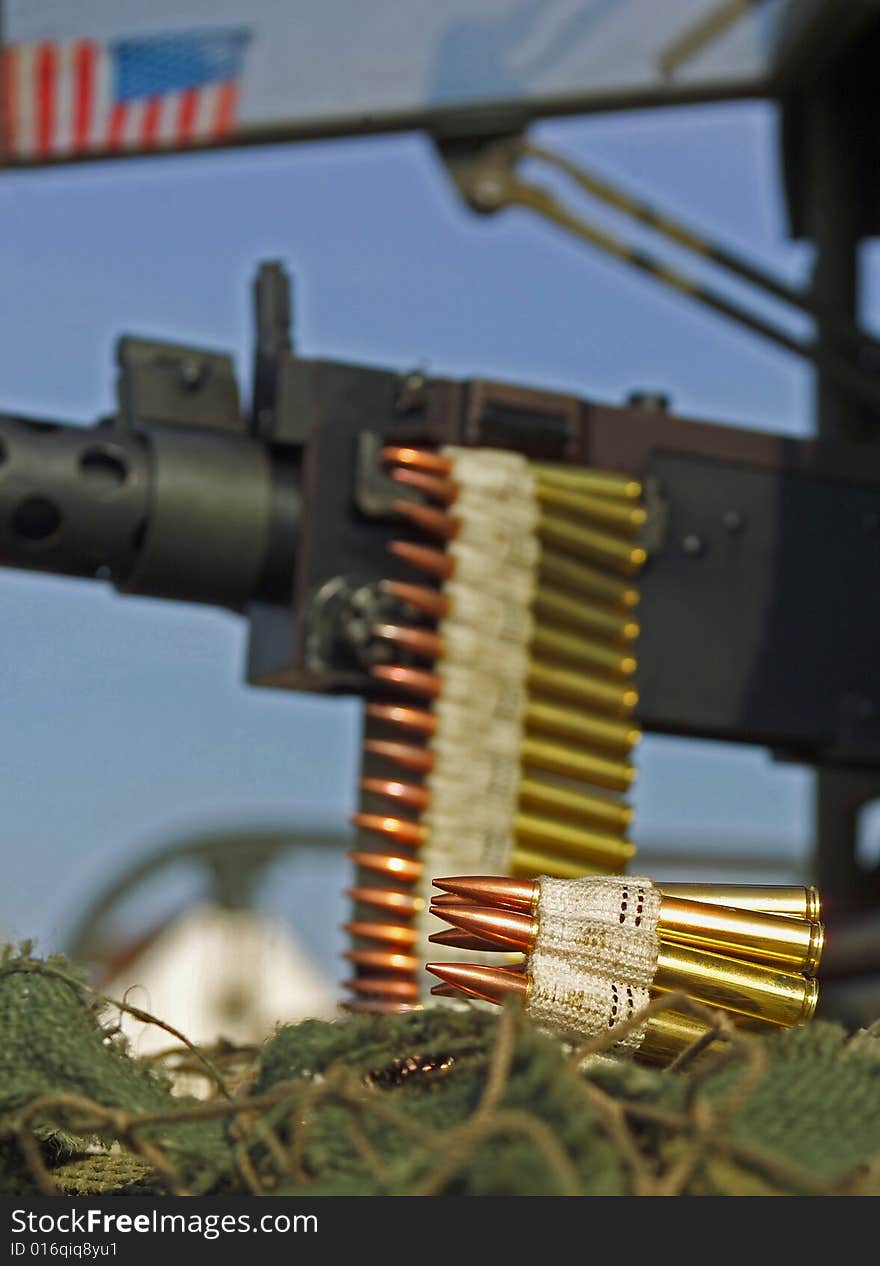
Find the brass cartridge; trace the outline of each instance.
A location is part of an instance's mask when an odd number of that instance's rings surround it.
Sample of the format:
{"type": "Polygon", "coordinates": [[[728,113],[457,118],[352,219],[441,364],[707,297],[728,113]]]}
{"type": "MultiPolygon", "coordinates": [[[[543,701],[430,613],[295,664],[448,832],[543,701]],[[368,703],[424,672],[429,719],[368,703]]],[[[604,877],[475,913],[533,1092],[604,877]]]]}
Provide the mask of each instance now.
{"type": "Polygon", "coordinates": [[[758,911],[741,909],[669,896],[662,892],[658,928],[659,939],[770,964],[811,976],[816,975],[824,944],[824,929],[821,923],[758,911]]]}
{"type": "Polygon", "coordinates": [[[815,978],[731,957],[661,941],[657,967],[652,988],[660,992],[681,991],[708,1005],[787,1026],[803,1024],[813,1017],[818,999],[818,984],[815,978]]]}
{"type": "MultiPolygon", "coordinates": [[[[710,1027],[702,1021],[690,1015],[670,1010],[659,1013],[648,1018],[644,1039],[636,1052],[639,1058],[654,1064],[666,1065],[673,1060],[689,1046],[705,1037],[710,1031],[710,1027]]],[[[709,1044],[714,1048],[720,1039],[716,1038],[709,1044]]]]}
{"type": "Polygon", "coordinates": [[[548,734],[626,755],[641,740],[641,729],[631,723],[595,716],[578,709],[532,700],[527,705],[525,715],[526,727],[529,731],[548,734]]]}
{"type": "Polygon", "coordinates": [[[519,804],[524,809],[546,812],[553,816],[583,820],[601,825],[604,829],[617,833],[624,833],[633,821],[634,809],[624,802],[611,797],[590,795],[524,776],[519,783],[519,804]]]}
{"type": "Polygon", "coordinates": [[[630,841],[614,836],[578,828],[566,823],[531,814],[517,813],[513,821],[514,835],[517,845],[535,846],[567,857],[603,865],[614,871],[621,870],[635,853],[635,847],[630,841]]]}
{"type": "Polygon", "coordinates": [[[583,861],[534,850],[517,847],[513,851],[511,857],[511,871],[514,876],[532,876],[540,874],[562,879],[579,878],[589,875],[608,874],[607,868],[588,864],[583,861]]]}
{"type": "Polygon", "coordinates": [[[585,781],[610,790],[627,791],[635,779],[635,768],[625,761],[603,759],[581,749],[558,743],[551,743],[538,740],[527,735],[521,742],[520,754],[523,765],[585,781]]]}
{"type": "Polygon", "coordinates": [[[573,704],[581,704],[617,716],[625,717],[631,715],[638,702],[637,690],[627,682],[604,679],[568,668],[562,669],[538,659],[530,659],[527,670],[527,683],[530,689],[573,704]]]}
{"type": "Polygon", "coordinates": [[[816,922],[821,919],[821,904],[819,890],[813,886],[716,884],[706,883],[671,882],[658,885],[664,895],[680,898],[793,917],[816,922]]]}
{"type": "Polygon", "coordinates": [[[539,474],[536,485],[538,501],[544,506],[589,521],[594,521],[608,526],[611,530],[631,534],[637,532],[645,523],[646,511],[640,506],[624,499],[611,499],[591,496],[588,492],[564,489],[549,480],[542,479],[539,474]]]}
{"type": "Polygon", "coordinates": [[[605,471],[592,468],[582,468],[544,463],[533,463],[533,469],[541,481],[587,493],[629,500],[639,500],[642,494],[641,484],[630,476],[622,473],[605,471]]]}
{"type": "Polygon", "coordinates": [[[623,677],[632,676],[636,668],[636,658],[627,651],[616,649],[603,642],[597,642],[579,635],[537,623],[533,630],[531,649],[540,656],[563,659],[578,667],[601,673],[607,673],[623,677]]]}
{"type": "Polygon", "coordinates": [[[544,546],[541,551],[538,566],[540,581],[548,581],[568,591],[601,599],[615,606],[630,610],[639,604],[639,591],[630,584],[586,563],[574,559],[567,554],[544,546]]]}
{"type": "Polygon", "coordinates": [[[536,590],[533,602],[533,611],[549,625],[561,625],[579,629],[614,642],[631,643],[639,636],[639,623],[625,612],[600,605],[596,600],[583,597],[575,598],[562,591],[541,583],[536,590]]]}
{"type": "MultiPolygon", "coordinates": [[[[645,1038],[637,1052],[638,1058],[653,1064],[667,1065],[687,1048],[710,1032],[710,1026],[699,1019],[688,1014],[671,1011],[665,1011],[647,1019],[645,1038]]],[[[767,1021],[739,1014],[729,1013],[729,1018],[738,1030],[756,1033],[765,1033],[774,1029],[778,1031],[778,1026],[767,1021]]],[[[715,1053],[729,1044],[726,1038],[717,1033],[704,1049],[715,1053]]]]}
{"type": "Polygon", "coordinates": [[[611,568],[625,575],[630,575],[639,571],[646,559],[646,551],[641,546],[609,532],[581,526],[555,515],[550,515],[542,511],[538,518],[537,533],[541,541],[564,551],[611,568]]]}

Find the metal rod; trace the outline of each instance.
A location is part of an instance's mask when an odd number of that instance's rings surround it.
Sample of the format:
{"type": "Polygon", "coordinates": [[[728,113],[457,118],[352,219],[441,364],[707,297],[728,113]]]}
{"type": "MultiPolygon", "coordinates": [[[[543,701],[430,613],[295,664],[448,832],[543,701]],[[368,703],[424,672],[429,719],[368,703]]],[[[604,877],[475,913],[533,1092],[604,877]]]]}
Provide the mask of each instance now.
{"type": "Polygon", "coordinates": [[[525,207],[560,225],[600,250],[663,283],[677,292],[697,301],[784,349],[818,364],[821,359],[824,372],[851,396],[859,399],[873,410],[880,412],[880,383],[839,352],[803,341],[778,328],[712,289],[694,280],[645,251],[631,247],[613,234],[566,210],[550,192],[518,179],[510,179],[497,205],[525,207]]]}
{"type": "Polygon", "coordinates": [[[588,193],[677,244],[716,264],[758,288],[811,316],[821,319],[840,339],[857,347],[862,346],[880,350],[880,341],[864,331],[842,310],[837,311],[813,290],[800,290],[775,277],[764,269],[718,243],[706,238],[679,220],[628,193],[592,172],[547,148],[525,141],[522,146],[522,155],[546,162],[562,171],[588,193]]]}
{"type": "MultiPolygon", "coordinates": [[[[858,144],[854,123],[857,116],[841,83],[809,95],[805,116],[805,184],[804,227],[816,250],[811,289],[818,304],[849,316],[857,313],[859,301],[858,144]]],[[[863,805],[880,794],[880,777],[868,771],[829,767],[815,771],[815,834],[813,868],[819,888],[832,905],[859,904],[866,891],[866,875],[857,858],[856,845],[859,814],[863,805]]],[[[871,427],[853,401],[840,387],[832,368],[836,350],[836,328],[820,320],[815,395],[816,431],[820,439],[836,442],[860,442],[877,437],[876,424],[871,427]]]]}

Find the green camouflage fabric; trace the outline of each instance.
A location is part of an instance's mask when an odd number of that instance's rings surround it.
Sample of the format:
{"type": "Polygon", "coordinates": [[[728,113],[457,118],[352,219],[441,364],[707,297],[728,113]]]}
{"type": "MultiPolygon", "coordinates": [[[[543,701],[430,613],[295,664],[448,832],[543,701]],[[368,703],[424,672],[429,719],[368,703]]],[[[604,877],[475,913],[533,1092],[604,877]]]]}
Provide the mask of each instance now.
{"type": "Polygon", "coordinates": [[[170,1058],[133,1059],[118,1032],[119,1006],[91,991],[75,967],[61,959],[38,959],[27,945],[4,952],[0,969],[0,1193],[108,1194],[643,1195],[880,1195],[880,1024],[853,1034],[825,1020],[763,1036],[743,1035],[672,1069],[656,1068],[600,1050],[587,1054],[534,1027],[515,1002],[500,1010],[478,1005],[438,1005],[397,1016],[350,1015],[283,1026],[256,1051],[237,1051],[228,1044],[202,1053],[175,1040],[170,1058]],[[199,1095],[182,1093],[181,1070],[204,1083],[199,1095]]]}

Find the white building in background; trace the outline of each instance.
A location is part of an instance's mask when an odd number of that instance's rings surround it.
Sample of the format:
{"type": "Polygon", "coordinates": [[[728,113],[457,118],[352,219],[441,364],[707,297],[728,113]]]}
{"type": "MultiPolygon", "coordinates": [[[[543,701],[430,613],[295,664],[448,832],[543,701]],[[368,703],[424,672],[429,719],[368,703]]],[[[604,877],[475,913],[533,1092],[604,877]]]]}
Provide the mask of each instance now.
{"type": "MultiPolygon", "coordinates": [[[[225,910],[208,903],[192,907],[170,924],[115,976],[102,984],[102,991],[114,999],[124,1000],[172,1025],[196,1045],[212,1046],[223,1038],[236,1045],[261,1044],[279,1025],[312,1017],[332,1020],[337,1014],[338,982],[323,976],[283,923],[255,910],[225,910]]],[[[123,1012],[120,1025],[135,1055],[141,1056],[168,1049],[176,1043],[167,1031],[123,1012]]]]}

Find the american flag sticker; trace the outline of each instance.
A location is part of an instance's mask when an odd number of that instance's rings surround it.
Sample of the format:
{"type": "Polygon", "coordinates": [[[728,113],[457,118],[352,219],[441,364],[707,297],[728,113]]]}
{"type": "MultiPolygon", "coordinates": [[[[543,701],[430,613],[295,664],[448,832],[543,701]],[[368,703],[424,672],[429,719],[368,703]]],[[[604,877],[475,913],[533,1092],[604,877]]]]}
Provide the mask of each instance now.
{"type": "Polygon", "coordinates": [[[6,158],[36,161],[85,153],[146,151],[228,139],[236,130],[239,91],[249,31],[240,27],[128,38],[106,42],[87,39],[7,45],[2,51],[3,140],[6,158]]]}

